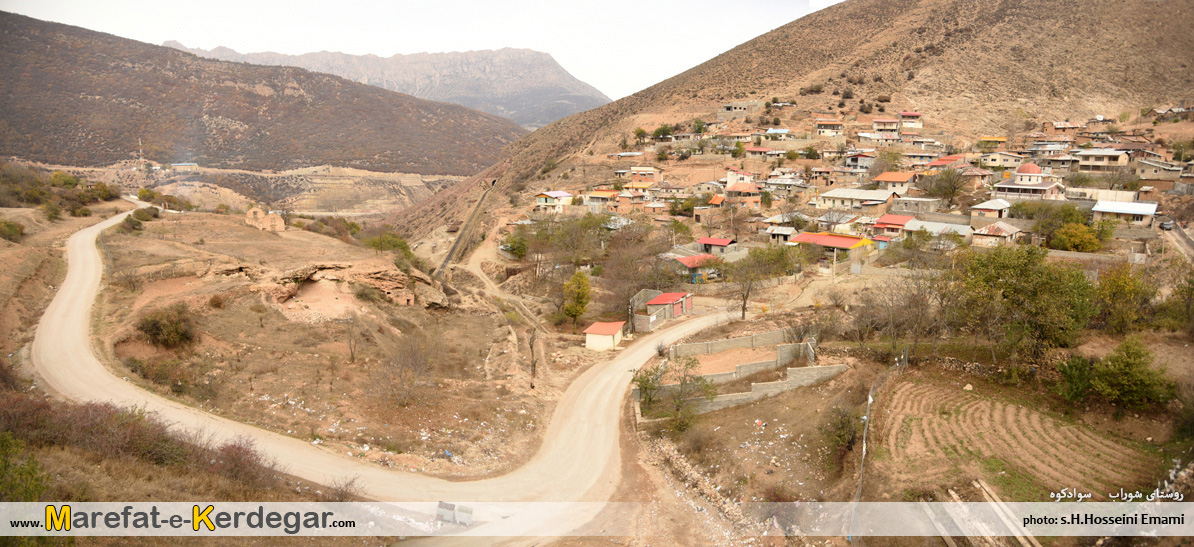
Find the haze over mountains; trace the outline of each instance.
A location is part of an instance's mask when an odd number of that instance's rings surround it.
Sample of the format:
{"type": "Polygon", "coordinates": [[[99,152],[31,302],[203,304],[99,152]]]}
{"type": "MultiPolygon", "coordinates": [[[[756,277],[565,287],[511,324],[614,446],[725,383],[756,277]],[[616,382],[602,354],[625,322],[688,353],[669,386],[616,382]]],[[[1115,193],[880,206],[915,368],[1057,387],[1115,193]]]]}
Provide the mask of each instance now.
{"type": "Polygon", "coordinates": [[[527,132],[510,120],[452,104],[428,101],[333,76],[295,68],[259,66],[203,59],[181,51],[0,11],[0,154],[47,162],[84,166],[106,165],[135,157],[140,139],[147,159],[163,162],[195,161],[205,166],[250,169],[286,169],[324,164],[419,174],[470,175],[498,160],[502,148],[527,132]]]}
{"type": "Polygon", "coordinates": [[[163,45],[204,57],[264,65],[293,66],[330,74],[426,99],[454,103],[511,119],[527,129],[534,129],[564,117],[609,103],[610,99],[594,87],[578,80],[561,67],[549,54],[532,50],[507,48],[496,50],[442,53],[423,53],[385,57],[324,51],[299,55],[290,55],[268,52],[242,54],[223,46],[208,50],[187,47],[177,41],[167,41],[163,45]]]}

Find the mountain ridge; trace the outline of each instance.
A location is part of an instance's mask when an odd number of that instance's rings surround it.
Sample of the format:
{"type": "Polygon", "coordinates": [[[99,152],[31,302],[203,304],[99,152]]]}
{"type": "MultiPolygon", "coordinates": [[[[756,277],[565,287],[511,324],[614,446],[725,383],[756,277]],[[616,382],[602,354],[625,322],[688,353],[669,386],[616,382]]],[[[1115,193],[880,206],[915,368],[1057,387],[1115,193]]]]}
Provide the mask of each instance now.
{"type": "Polygon", "coordinates": [[[508,48],[459,52],[398,54],[387,57],[372,54],[356,55],[326,50],[295,55],[272,52],[240,53],[223,45],[211,49],[189,48],[177,41],[169,40],[162,45],[205,57],[229,61],[276,66],[293,66],[336,75],[355,81],[427,99],[454,103],[511,119],[529,130],[540,127],[563,117],[609,103],[610,99],[594,87],[575,78],[559,65],[550,54],[528,49],[508,48]]]}
{"type": "Polygon", "coordinates": [[[83,29],[0,11],[0,153],[50,163],[85,166],[109,165],[135,156],[141,140],[146,158],[161,162],[194,161],[210,167],[270,170],[326,165],[430,175],[470,175],[497,161],[503,148],[527,132],[509,120],[453,104],[425,100],[299,68],[257,66],[206,59],[168,48],[83,29]]]}

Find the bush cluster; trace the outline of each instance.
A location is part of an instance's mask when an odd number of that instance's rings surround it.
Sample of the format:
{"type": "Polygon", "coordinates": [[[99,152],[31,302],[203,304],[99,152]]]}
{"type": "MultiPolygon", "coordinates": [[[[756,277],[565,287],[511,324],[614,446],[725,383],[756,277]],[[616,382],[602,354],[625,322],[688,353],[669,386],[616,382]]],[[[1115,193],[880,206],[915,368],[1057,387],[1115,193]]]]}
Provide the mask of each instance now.
{"type": "Polygon", "coordinates": [[[137,327],[148,339],[152,344],[166,348],[175,348],[190,345],[196,338],[193,312],[183,303],[178,303],[171,306],[146,313],[137,323],[137,327]]]}

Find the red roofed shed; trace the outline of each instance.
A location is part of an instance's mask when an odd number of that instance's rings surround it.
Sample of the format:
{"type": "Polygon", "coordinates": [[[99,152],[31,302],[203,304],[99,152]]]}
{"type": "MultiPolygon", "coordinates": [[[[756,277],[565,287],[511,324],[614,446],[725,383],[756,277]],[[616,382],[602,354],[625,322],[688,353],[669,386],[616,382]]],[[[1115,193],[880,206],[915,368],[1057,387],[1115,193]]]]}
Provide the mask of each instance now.
{"type": "Polygon", "coordinates": [[[645,303],[648,315],[653,315],[660,310],[666,310],[664,315],[668,318],[673,318],[681,316],[692,311],[692,293],[664,293],[645,303]]]}

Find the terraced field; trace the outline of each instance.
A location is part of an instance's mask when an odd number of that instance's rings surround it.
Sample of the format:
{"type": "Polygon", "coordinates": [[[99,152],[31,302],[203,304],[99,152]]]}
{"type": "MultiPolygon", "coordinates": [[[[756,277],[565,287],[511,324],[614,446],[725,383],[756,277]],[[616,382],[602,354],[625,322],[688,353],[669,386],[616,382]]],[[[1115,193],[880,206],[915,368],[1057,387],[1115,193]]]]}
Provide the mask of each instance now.
{"type": "Polygon", "coordinates": [[[930,488],[985,474],[1010,501],[1048,501],[1046,493],[1067,488],[1093,493],[1092,501],[1107,501],[1107,493],[1150,486],[1157,478],[1164,463],[1161,456],[1080,425],[1071,424],[1017,404],[1002,401],[949,386],[907,379],[891,380],[896,382],[885,395],[884,411],[876,416],[876,471],[888,481],[903,488],[930,488]],[[1046,499],[1019,499],[1043,494],[1046,499]]]}

